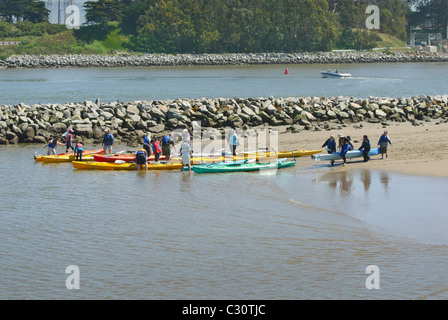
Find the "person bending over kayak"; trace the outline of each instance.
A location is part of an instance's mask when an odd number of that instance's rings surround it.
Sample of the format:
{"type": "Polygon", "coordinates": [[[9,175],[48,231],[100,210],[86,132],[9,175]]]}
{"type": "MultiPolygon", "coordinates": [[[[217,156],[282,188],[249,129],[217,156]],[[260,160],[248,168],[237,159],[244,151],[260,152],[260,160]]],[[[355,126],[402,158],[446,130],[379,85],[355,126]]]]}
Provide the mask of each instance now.
{"type": "Polygon", "coordinates": [[[364,162],[366,162],[370,160],[370,158],[368,155],[370,151],[371,147],[371,145],[367,135],[365,135],[364,134],[362,143],[359,149],[357,150],[363,150],[363,154],[364,162]]]}
{"type": "Polygon", "coordinates": [[[340,156],[342,157],[344,166],[346,163],[346,153],[354,148],[349,138],[345,137],[341,134],[338,135],[339,141],[339,146],[338,146],[340,150],[340,156]]]}
{"type": "Polygon", "coordinates": [[[57,140],[60,140],[56,137],[57,138],[54,138],[49,141],[48,142],[48,150],[47,155],[56,155],[56,146],[59,145],[65,146],[57,140]]]}
{"type": "Polygon", "coordinates": [[[76,157],[76,161],[82,161],[83,147],[83,146],[80,142],[76,142],[75,145],[74,153],[76,157]]]}
{"type": "Polygon", "coordinates": [[[146,151],[143,147],[142,149],[139,149],[136,153],[136,158],[137,170],[139,171],[142,165],[146,166],[145,167],[145,171],[149,170],[148,169],[147,160],[148,160],[148,156],[146,151]]]}

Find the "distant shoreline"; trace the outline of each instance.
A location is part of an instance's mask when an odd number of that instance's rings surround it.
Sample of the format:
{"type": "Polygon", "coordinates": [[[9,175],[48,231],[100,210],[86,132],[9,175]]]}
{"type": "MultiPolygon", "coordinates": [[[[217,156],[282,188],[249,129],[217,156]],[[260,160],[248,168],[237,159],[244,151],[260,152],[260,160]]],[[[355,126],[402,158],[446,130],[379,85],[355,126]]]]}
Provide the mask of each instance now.
{"type": "Polygon", "coordinates": [[[106,55],[73,55],[69,54],[55,55],[20,55],[12,56],[0,61],[0,69],[27,68],[59,68],[76,67],[80,68],[95,67],[107,68],[112,67],[140,67],[163,66],[187,66],[242,65],[285,64],[324,64],[347,63],[394,63],[401,62],[405,63],[426,62],[448,62],[448,53],[433,53],[420,51],[370,52],[344,51],[340,52],[302,53],[253,53],[205,54],[128,54],[106,55]]]}

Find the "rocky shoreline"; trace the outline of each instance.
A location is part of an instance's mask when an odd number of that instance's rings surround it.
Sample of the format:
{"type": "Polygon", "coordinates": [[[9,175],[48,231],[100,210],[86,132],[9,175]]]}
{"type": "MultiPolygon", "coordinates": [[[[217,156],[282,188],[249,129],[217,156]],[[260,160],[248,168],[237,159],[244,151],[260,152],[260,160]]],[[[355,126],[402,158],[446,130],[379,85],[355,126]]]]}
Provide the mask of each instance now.
{"type": "Polygon", "coordinates": [[[340,97],[234,98],[213,98],[141,101],[104,103],[89,101],[61,104],[27,105],[22,103],[17,105],[0,105],[0,144],[35,143],[46,143],[50,138],[62,135],[67,129],[72,128],[83,143],[101,143],[105,127],[109,127],[118,141],[131,146],[140,145],[144,135],[150,131],[157,139],[173,130],[187,128],[191,132],[198,122],[203,131],[211,129],[223,134],[230,128],[238,128],[244,130],[262,128],[284,128],[288,132],[338,130],[350,124],[362,127],[362,122],[377,123],[386,126],[396,122],[408,122],[415,126],[423,125],[425,121],[434,121],[448,123],[448,95],[389,98],[372,97],[366,98],[340,97]]]}
{"type": "Polygon", "coordinates": [[[323,64],[346,63],[384,63],[401,62],[405,63],[414,62],[448,62],[448,53],[433,53],[422,51],[402,51],[398,52],[385,51],[367,52],[345,51],[343,52],[299,53],[282,53],[214,54],[128,54],[106,55],[24,55],[12,56],[0,61],[0,68],[49,68],[72,67],[145,67],[158,66],[231,65],[290,64],[323,64]]]}

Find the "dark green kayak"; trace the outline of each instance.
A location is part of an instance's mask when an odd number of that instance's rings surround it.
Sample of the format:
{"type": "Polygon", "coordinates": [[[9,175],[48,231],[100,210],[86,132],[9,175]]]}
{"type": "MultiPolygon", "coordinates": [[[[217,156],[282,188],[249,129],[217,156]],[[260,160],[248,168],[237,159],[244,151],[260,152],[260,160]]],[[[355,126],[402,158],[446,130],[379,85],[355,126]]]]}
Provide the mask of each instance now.
{"type": "Polygon", "coordinates": [[[218,164],[200,165],[192,167],[192,170],[196,173],[207,173],[230,172],[245,172],[267,170],[272,170],[285,168],[295,166],[296,161],[288,161],[280,161],[269,163],[251,163],[235,164],[227,165],[223,163],[218,164]]]}

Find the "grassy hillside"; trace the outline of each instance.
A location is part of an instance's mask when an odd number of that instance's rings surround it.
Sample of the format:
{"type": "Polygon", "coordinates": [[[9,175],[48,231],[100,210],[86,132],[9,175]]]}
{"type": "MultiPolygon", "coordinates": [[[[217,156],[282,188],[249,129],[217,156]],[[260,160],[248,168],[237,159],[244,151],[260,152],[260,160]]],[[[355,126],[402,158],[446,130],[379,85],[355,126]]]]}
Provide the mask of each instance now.
{"type": "MultiPolygon", "coordinates": [[[[0,58],[3,59],[12,55],[29,55],[70,54],[110,54],[129,51],[126,49],[129,39],[122,34],[118,24],[112,22],[106,30],[97,26],[84,27],[79,30],[66,30],[52,34],[45,32],[41,35],[28,35],[11,37],[0,39],[0,41],[20,41],[20,45],[0,46],[0,58]]],[[[374,48],[399,48],[406,48],[406,43],[391,35],[379,33],[375,33],[375,39],[378,39],[369,47],[374,48]]],[[[348,42],[340,49],[352,49],[352,43],[348,42]]],[[[373,34],[365,33],[369,38],[373,34]]]]}
{"type": "Polygon", "coordinates": [[[381,48],[403,48],[407,47],[407,43],[401,40],[394,36],[386,34],[380,33],[379,35],[381,39],[382,40],[378,42],[376,47],[381,48]]]}

